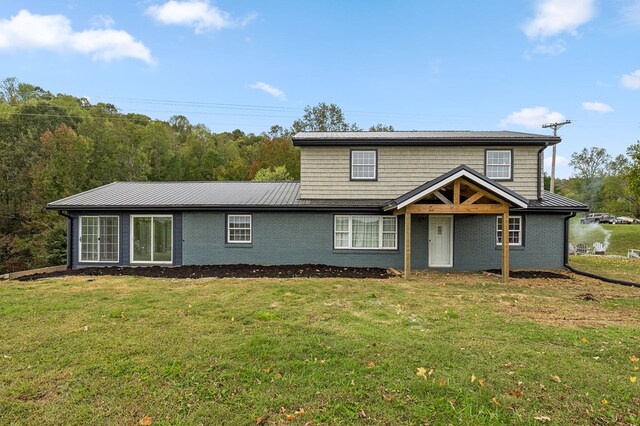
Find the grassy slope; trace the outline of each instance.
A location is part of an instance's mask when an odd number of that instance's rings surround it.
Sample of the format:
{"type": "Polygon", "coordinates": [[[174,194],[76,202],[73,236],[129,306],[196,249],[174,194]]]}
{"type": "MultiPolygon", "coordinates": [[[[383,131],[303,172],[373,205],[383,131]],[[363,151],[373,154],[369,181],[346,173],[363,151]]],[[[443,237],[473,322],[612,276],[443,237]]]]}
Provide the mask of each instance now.
{"type": "Polygon", "coordinates": [[[570,256],[570,265],[581,271],[590,272],[599,275],[615,279],[633,282],[640,284],[640,260],[636,259],[603,257],[601,256],[570,256]]]}
{"type": "Polygon", "coordinates": [[[640,376],[629,357],[640,356],[640,290],[588,281],[514,280],[508,285],[499,284],[499,277],[446,275],[430,275],[413,281],[324,279],[320,280],[174,280],[100,277],[92,279],[73,277],[30,283],[0,282],[0,424],[136,424],[145,416],[150,416],[155,424],[254,424],[260,416],[270,424],[285,423],[287,414],[294,414],[293,424],[403,423],[408,424],[535,424],[535,417],[546,416],[559,423],[640,423],[640,381],[631,384],[630,376],[640,376]],[[591,291],[601,301],[587,302],[576,296],[591,291]],[[415,373],[425,367],[425,378],[415,373]],[[304,414],[293,413],[303,407],[304,414]]]}

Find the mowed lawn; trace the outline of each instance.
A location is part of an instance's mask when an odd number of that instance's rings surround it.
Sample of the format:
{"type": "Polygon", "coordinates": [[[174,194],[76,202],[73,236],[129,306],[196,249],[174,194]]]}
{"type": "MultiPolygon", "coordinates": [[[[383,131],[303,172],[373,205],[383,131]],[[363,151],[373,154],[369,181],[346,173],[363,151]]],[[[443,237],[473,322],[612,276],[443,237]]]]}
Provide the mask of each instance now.
{"type": "Polygon", "coordinates": [[[426,274],[412,280],[288,279],[217,279],[177,280],[124,277],[71,277],[30,282],[0,281],[0,424],[50,425],[237,424],[640,424],[640,289],[608,284],[578,276],[570,280],[514,279],[506,285],[492,275],[426,274]]]}

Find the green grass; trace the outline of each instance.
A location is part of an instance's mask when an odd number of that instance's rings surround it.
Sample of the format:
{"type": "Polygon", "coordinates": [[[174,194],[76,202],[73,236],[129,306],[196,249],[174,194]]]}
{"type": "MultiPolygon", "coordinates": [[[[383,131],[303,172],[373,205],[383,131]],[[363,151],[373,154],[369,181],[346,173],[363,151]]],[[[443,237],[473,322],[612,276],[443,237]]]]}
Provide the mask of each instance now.
{"type": "Polygon", "coordinates": [[[621,280],[640,283],[640,259],[635,259],[599,256],[570,256],[570,265],[581,271],[590,272],[599,275],[621,280]]]}
{"type": "Polygon", "coordinates": [[[585,225],[581,225],[578,218],[573,218],[570,224],[570,241],[574,246],[580,243],[584,243],[590,248],[594,242],[604,242],[607,232],[610,232],[610,243],[607,249],[607,254],[616,254],[626,256],[628,249],[640,249],[640,224],[618,225],[611,225],[607,224],[599,225],[595,224],[585,225]]]}
{"type": "Polygon", "coordinates": [[[148,415],[155,424],[255,424],[260,417],[267,424],[539,424],[547,416],[553,424],[638,424],[640,420],[640,379],[634,384],[629,379],[640,374],[630,357],[640,357],[640,289],[611,285],[583,278],[572,280],[513,280],[507,285],[490,275],[429,274],[412,280],[287,279],[233,279],[171,280],[124,277],[71,277],[28,283],[0,282],[0,424],[77,425],[94,424],[135,425],[148,415]],[[584,301],[581,295],[591,292],[598,301],[584,301]]]}

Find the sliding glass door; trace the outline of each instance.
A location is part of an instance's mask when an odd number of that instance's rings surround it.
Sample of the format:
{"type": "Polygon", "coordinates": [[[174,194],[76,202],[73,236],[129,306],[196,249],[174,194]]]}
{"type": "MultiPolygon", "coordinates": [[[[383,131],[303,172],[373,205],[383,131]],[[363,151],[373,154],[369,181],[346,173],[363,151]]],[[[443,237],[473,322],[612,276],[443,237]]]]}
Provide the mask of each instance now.
{"type": "Polygon", "coordinates": [[[172,216],[168,215],[132,215],[132,225],[131,258],[132,263],[172,263],[172,243],[173,239],[172,216]]]}

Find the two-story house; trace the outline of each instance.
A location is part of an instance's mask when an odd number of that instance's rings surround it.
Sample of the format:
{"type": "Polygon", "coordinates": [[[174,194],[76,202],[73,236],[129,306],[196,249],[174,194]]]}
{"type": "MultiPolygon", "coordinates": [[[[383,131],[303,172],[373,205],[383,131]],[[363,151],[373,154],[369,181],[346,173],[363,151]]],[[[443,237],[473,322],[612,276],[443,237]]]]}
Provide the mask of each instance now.
{"type": "Polygon", "coordinates": [[[504,131],[412,131],[408,132],[304,132],[293,136],[293,143],[301,149],[301,180],[296,182],[116,182],[50,203],[47,208],[57,210],[68,218],[68,266],[72,268],[102,265],[284,264],[312,263],[339,266],[395,267],[408,273],[412,268],[463,271],[518,268],[559,269],[566,264],[569,217],[589,208],[583,204],[543,190],[544,148],[561,142],[559,137],[504,131]]]}

